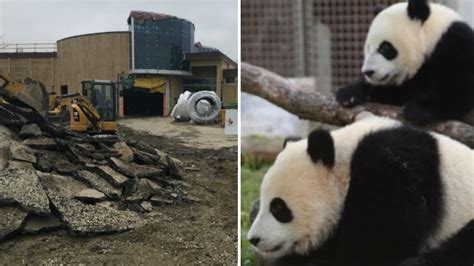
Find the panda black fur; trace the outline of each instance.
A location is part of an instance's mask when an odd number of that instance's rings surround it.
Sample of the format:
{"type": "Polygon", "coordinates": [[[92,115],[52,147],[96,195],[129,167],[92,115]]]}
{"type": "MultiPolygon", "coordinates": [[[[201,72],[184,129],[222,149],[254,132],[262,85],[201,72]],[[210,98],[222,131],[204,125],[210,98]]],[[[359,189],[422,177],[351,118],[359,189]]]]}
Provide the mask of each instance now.
{"type": "Polygon", "coordinates": [[[378,102],[397,105],[405,105],[404,114],[407,119],[416,122],[428,122],[440,120],[460,118],[474,108],[474,34],[472,28],[462,20],[459,14],[444,6],[433,3],[429,4],[427,0],[411,0],[407,3],[397,3],[380,12],[375,18],[370,27],[365,44],[365,57],[361,77],[346,87],[340,89],[337,93],[337,99],[342,105],[350,107],[364,102],[369,99],[378,102]]]}
{"type": "Polygon", "coordinates": [[[444,265],[421,263],[425,261],[450,261],[450,265],[472,265],[474,258],[473,248],[474,244],[473,229],[474,209],[474,151],[462,144],[442,135],[420,131],[403,125],[389,118],[369,117],[344,128],[330,132],[315,131],[305,140],[289,143],[266,174],[261,189],[259,212],[248,234],[249,240],[264,257],[277,258],[274,265],[281,265],[299,263],[303,265],[373,265],[382,266],[398,265],[410,257],[406,265],[444,265]]]}

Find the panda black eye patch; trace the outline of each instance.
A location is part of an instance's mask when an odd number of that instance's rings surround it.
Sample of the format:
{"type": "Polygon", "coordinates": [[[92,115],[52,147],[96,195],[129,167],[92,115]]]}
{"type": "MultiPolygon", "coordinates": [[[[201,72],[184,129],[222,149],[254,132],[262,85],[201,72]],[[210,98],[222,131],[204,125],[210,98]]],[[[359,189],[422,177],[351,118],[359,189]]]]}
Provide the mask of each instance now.
{"type": "Polygon", "coordinates": [[[378,49],[378,53],[382,54],[387,60],[392,60],[396,58],[398,54],[398,52],[395,48],[391,43],[387,41],[383,41],[380,45],[378,49]]]}
{"type": "Polygon", "coordinates": [[[270,211],[275,218],[275,219],[281,223],[288,223],[292,221],[293,220],[293,216],[291,211],[286,204],[285,201],[280,198],[276,197],[278,198],[273,198],[270,204],[270,211]]]}

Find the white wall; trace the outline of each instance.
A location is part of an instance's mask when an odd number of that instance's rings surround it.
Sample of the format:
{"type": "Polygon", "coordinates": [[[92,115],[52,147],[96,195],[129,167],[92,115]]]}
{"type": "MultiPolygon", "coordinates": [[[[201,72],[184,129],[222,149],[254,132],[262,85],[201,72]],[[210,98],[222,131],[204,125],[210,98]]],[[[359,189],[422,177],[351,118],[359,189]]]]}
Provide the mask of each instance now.
{"type": "Polygon", "coordinates": [[[241,93],[241,100],[240,104],[241,110],[241,121],[245,121],[241,125],[241,130],[242,136],[261,135],[268,137],[290,137],[306,137],[309,132],[309,121],[299,119],[296,115],[292,114],[260,97],[245,93],[241,93]]]}
{"type": "Polygon", "coordinates": [[[471,26],[472,27],[474,27],[474,1],[472,0],[457,0],[457,10],[463,17],[471,26]]]}

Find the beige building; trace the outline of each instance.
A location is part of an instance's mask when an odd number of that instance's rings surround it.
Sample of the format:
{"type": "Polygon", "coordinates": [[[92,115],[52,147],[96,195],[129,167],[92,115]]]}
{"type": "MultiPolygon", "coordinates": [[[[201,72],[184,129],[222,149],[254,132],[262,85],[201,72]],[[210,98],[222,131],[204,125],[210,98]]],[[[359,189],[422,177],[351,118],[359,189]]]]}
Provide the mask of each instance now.
{"type": "Polygon", "coordinates": [[[111,32],[96,33],[74,36],[62,39],[57,41],[57,52],[56,65],[58,70],[56,73],[54,85],[55,85],[54,92],[64,94],[70,93],[80,92],[81,85],[81,81],[89,79],[112,80],[117,80],[118,74],[127,73],[129,69],[129,31],[111,32]]]}
{"type": "Polygon", "coordinates": [[[18,80],[29,77],[36,80],[40,80],[48,89],[52,88],[54,84],[56,73],[56,52],[37,53],[29,52],[0,53],[0,73],[9,75],[12,78],[18,80]]]}
{"type": "Polygon", "coordinates": [[[163,88],[154,92],[136,86],[130,89],[124,89],[119,100],[119,114],[130,115],[169,115],[180,94],[185,91],[213,90],[221,98],[224,107],[237,103],[237,63],[216,49],[208,52],[188,53],[184,56],[184,60],[189,64],[189,71],[183,71],[178,76],[176,73],[163,71],[155,73],[138,73],[130,67],[131,49],[130,32],[126,31],[94,33],[69,37],[57,41],[57,52],[43,52],[25,53],[21,52],[3,53],[0,49],[0,73],[8,74],[19,81],[28,77],[41,81],[49,92],[64,94],[81,92],[81,81],[90,79],[103,80],[119,80],[123,77],[127,77],[131,80],[137,81],[149,80],[163,83],[163,88]]]}
{"type": "Polygon", "coordinates": [[[186,54],[185,58],[190,62],[190,69],[193,74],[192,77],[185,79],[184,89],[193,92],[201,90],[211,90],[215,92],[224,103],[224,105],[237,103],[237,63],[219,51],[214,52],[196,53],[186,54]]]}

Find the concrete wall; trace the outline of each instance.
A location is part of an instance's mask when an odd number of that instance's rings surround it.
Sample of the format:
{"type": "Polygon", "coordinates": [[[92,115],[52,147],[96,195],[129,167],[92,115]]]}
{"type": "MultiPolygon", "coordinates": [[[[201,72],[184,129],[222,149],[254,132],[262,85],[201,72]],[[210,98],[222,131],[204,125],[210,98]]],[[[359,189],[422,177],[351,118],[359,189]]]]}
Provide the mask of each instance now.
{"type": "Polygon", "coordinates": [[[463,17],[471,26],[472,27],[474,27],[474,1],[472,0],[457,0],[457,10],[463,17]]]}
{"type": "Polygon", "coordinates": [[[11,54],[0,54],[0,73],[9,75],[12,78],[16,80],[22,80],[29,77],[30,78],[41,81],[47,90],[51,91],[54,84],[56,71],[56,53],[13,53],[11,54]]]}
{"type": "Polygon", "coordinates": [[[223,87],[223,95],[221,99],[222,100],[224,104],[228,104],[237,103],[238,101],[238,89],[237,84],[232,85],[228,84],[224,84],[223,87]]]}
{"type": "Polygon", "coordinates": [[[58,70],[55,82],[56,92],[60,92],[60,85],[68,85],[68,93],[79,92],[81,87],[80,82],[87,79],[116,80],[119,73],[128,73],[129,69],[129,32],[108,32],[104,33],[100,33],[75,36],[57,41],[57,66],[58,70]]]}
{"type": "Polygon", "coordinates": [[[183,91],[183,77],[177,76],[171,76],[168,78],[169,82],[169,87],[170,91],[169,96],[169,101],[170,109],[169,113],[165,113],[165,115],[169,115],[175,104],[175,101],[183,91]]]}
{"type": "MultiPolygon", "coordinates": [[[[223,70],[226,69],[236,69],[235,65],[232,64],[224,60],[222,60],[217,70],[217,86],[216,88],[218,92],[217,93],[221,99],[224,104],[237,103],[238,101],[237,96],[238,98],[238,88],[237,84],[225,84],[225,82],[223,74],[223,70]]],[[[238,79],[239,78],[236,78],[236,83],[238,79]]]]}

